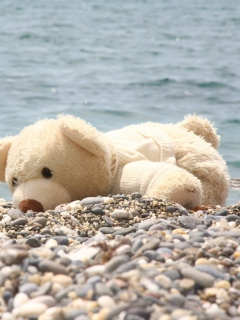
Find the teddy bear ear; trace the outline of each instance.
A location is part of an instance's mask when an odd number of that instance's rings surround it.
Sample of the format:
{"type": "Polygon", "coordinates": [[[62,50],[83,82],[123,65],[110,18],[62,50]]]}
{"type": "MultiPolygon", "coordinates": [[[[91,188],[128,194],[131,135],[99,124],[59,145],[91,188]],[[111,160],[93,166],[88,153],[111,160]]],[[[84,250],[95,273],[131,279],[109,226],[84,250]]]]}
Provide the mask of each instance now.
{"type": "Polygon", "coordinates": [[[12,144],[14,137],[8,137],[0,139],[0,181],[5,182],[5,172],[7,160],[8,152],[12,144]]]}
{"type": "Polygon", "coordinates": [[[108,152],[108,148],[105,135],[99,131],[90,124],[79,118],[74,117],[69,115],[60,115],[58,118],[60,130],[70,139],[89,152],[95,155],[100,157],[106,155],[108,152]]]}

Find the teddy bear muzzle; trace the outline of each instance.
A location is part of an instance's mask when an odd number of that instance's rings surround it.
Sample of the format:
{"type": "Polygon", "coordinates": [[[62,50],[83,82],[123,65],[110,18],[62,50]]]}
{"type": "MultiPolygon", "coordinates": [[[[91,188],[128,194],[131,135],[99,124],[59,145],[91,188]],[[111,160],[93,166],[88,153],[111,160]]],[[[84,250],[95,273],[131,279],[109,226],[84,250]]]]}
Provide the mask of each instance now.
{"type": "Polygon", "coordinates": [[[30,210],[37,212],[44,212],[44,209],[42,204],[36,200],[32,199],[28,199],[21,201],[19,204],[19,208],[22,212],[26,213],[29,209],[30,210]]]}

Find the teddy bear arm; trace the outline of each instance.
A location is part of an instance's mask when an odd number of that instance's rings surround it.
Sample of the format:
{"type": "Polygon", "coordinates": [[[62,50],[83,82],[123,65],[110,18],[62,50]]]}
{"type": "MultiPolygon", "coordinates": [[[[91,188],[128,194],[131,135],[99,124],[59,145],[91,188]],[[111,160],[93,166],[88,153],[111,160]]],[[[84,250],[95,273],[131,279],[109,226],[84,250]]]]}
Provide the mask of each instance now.
{"type": "Polygon", "coordinates": [[[159,198],[166,197],[173,201],[178,203],[189,209],[191,209],[201,205],[202,199],[202,186],[200,180],[190,173],[183,169],[169,164],[164,164],[153,177],[146,192],[147,196],[159,198]]]}
{"type": "Polygon", "coordinates": [[[139,192],[143,195],[156,198],[167,197],[176,202],[189,208],[195,207],[201,204],[202,194],[202,189],[200,181],[190,173],[174,165],[162,162],[154,162],[142,160],[126,164],[119,172],[116,178],[115,185],[111,192],[114,193],[122,193],[129,194],[133,192],[139,192]]]}

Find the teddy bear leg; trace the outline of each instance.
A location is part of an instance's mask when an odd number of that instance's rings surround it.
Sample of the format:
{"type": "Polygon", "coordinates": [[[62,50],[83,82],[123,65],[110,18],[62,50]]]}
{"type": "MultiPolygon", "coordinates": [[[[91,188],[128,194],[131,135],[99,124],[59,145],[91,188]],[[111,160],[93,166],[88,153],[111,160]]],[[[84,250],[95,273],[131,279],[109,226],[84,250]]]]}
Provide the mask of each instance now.
{"type": "Polygon", "coordinates": [[[183,169],[173,166],[174,168],[164,172],[159,172],[154,178],[148,188],[147,193],[148,196],[157,198],[166,197],[173,201],[178,203],[189,209],[192,209],[200,205],[202,201],[202,189],[201,182],[194,176],[183,169]]]}

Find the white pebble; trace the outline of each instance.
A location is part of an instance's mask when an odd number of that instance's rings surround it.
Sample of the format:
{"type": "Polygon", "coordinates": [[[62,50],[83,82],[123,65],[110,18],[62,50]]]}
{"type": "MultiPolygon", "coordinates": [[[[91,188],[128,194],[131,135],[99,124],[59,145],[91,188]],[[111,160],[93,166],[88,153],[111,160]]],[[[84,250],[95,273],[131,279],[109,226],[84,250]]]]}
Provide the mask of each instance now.
{"type": "Polygon", "coordinates": [[[97,300],[97,304],[98,302],[99,306],[104,307],[111,307],[115,306],[115,301],[110,296],[106,295],[104,295],[100,296],[97,300]]]}
{"type": "Polygon", "coordinates": [[[46,311],[48,307],[45,304],[37,302],[31,301],[29,301],[24,304],[18,307],[19,308],[14,308],[12,312],[16,317],[23,317],[27,318],[31,316],[38,316],[45,312],[46,311]]]}
{"type": "Polygon", "coordinates": [[[17,308],[21,306],[21,305],[25,303],[29,300],[28,295],[22,292],[18,293],[17,293],[14,298],[13,303],[14,308],[17,308]]]}
{"type": "Polygon", "coordinates": [[[8,312],[4,312],[2,315],[1,319],[4,320],[15,320],[15,316],[13,314],[8,312]]]}
{"type": "Polygon", "coordinates": [[[106,197],[104,197],[104,204],[110,204],[115,202],[114,198],[106,197]]]}
{"type": "Polygon", "coordinates": [[[45,247],[48,248],[56,248],[58,246],[58,242],[54,239],[50,239],[45,243],[45,247]]]}
{"type": "Polygon", "coordinates": [[[94,265],[89,267],[84,270],[84,274],[88,277],[91,277],[97,275],[102,276],[105,270],[105,265],[94,265]]]}
{"type": "Polygon", "coordinates": [[[236,222],[235,221],[231,221],[228,223],[231,228],[235,228],[236,226],[236,222]]]}

